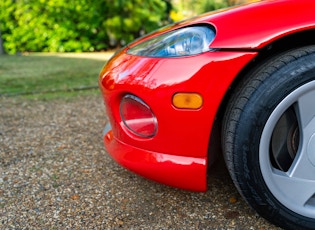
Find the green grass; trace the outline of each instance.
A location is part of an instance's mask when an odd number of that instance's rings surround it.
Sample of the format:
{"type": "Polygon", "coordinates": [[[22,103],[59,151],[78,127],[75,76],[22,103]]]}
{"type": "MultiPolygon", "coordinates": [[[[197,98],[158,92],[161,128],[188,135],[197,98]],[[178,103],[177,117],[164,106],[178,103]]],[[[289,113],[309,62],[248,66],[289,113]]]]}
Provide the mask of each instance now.
{"type": "Polygon", "coordinates": [[[78,54],[68,53],[62,54],[37,53],[19,56],[14,56],[6,55],[0,56],[0,96],[6,96],[29,95],[58,94],[62,95],[68,92],[73,92],[82,89],[95,89],[98,85],[98,76],[101,69],[111,55],[111,53],[82,53],[78,54]]]}

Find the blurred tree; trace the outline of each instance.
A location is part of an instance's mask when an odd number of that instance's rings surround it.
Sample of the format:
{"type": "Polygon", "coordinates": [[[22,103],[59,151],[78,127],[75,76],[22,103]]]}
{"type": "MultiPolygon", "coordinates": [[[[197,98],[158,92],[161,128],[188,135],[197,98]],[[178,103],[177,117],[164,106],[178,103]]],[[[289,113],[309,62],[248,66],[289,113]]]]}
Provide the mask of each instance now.
{"type": "Polygon", "coordinates": [[[228,7],[244,3],[259,1],[260,0],[172,0],[173,5],[174,9],[171,13],[171,18],[175,21],[183,20],[183,19],[195,16],[195,15],[215,10],[222,8],[228,7]]]}
{"type": "Polygon", "coordinates": [[[57,52],[78,51],[76,52],[102,50],[119,46],[124,45],[140,35],[151,31],[161,26],[166,23],[168,18],[165,0],[152,0],[148,1],[138,0],[100,0],[96,1],[86,0],[0,0],[0,21],[5,22],[0,27],[5,50],[10,53],[29,51],[53,51],[57,52]]]}
{"type": "Polygon", "coordinates": [[[222,8],[238,5],[251,2],[256,2],[260,0],[203,0],[205,1],[200,1],[201,5],[200,3],[201,7],[200,8],[201,12],[206,12],[219,9],[222,8]]]}
{"type": "Polygon", "coordinates": [[[138,0],[119,0],[113,2],[110,7],[111,8],[110,12],[107,16],[107,18],[104,22],[104,29],[105,27],[110,38],[111,45],[124,45],[138,37],[159,27],[166,23],[168,18],[166,5],[165,1],[161,0],[152,0],[148,1],[138,0]]]}
{"type": "Polygon", "coordinates": [[[5,53],[3,45],[3,42],[1,32],[1,27],[0,30],[0,55],[6,54],[5,53]]]}
{"type": "Polygon", "coordinates": [[[224,8],[228,6],[228,3],[225,1],[209,0],[204,0],[199,2],[200,5],[198,11],[201,13],[216,10],[222,8],[224,8]]]}

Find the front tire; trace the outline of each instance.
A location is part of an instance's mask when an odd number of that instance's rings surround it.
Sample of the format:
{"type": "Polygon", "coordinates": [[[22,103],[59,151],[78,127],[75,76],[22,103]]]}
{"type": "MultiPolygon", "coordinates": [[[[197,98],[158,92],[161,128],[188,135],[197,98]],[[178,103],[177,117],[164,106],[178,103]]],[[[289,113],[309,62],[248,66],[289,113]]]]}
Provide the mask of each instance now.
{"type": "Polygon", "coordinates": [[[222,139],[224,156],[228,169],[237,188],[247,202],[263,217],[277,225],[289,229],[315,229],[315,45],[285,52],[269,60],[249,74],[239,85],[232,96],[227,108],[223,122],[222,139]]]}

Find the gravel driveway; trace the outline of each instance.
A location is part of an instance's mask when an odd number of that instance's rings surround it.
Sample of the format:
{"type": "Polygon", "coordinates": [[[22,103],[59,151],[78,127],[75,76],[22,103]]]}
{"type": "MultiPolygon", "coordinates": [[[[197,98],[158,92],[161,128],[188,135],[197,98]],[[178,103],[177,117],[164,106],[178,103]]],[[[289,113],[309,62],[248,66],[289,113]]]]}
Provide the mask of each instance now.
{"type": "Polygon", "coordinates": [[[255,214],[239,196],[230,179],[225,169],[220,162],[216,164],[209,176],[209,189],[207,193],[195,193],[179,190],[154,183],[131,173],[116,164],[105,152],[102,141],[102,130],[105,123],[104,108],[100,96],[80,96],[76,98],[44,101],[28,100],[21,98],[0,98],[0,229],[258,229],[277,229],[255,214]]]}

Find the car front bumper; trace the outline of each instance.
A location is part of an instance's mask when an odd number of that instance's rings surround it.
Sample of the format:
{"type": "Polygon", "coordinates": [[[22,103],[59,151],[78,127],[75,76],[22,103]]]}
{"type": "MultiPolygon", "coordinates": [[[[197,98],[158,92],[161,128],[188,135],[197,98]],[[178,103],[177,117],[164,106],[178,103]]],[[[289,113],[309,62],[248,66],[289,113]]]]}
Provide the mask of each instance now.
{"type": "Polygon", "coordinates": [[[128,55],[123,49],[113,57],[104,67],[100,75],[99,81],[109,122],[104,132],[104,141],[107,151],[119,164],[136,173],[149,179],[178,188],[194,191],[205,191],[207,187],[207,174],[208,162],[212,157],[209,152],[209,144],[216,115],[226,92],[235,78],[244,67],[249,62],[256,56],[258,52],[239,51],[209,52],[191,57],[166,59],[162,58],[150,58],[128,55]],[[133,134],[125,126],[120,115],[120,104],[125,94],[131,94],[137,96],[149,106],[156,116],[158,121],[158,132],[153,138],[142,138],[133,134]],[[172,104],[172,96],[178,92],[190,92],[197,93],[203,97],[203,106],[199,109],[177,109],[172,104]]]}
{"type": "Polygon", "coordinates": [[[199,158],[182,156],[177,156],[140,149],[122,142],[117,139],[113,134],[110,123],[107,123],[104,129],[104,143],[107,151],[116,162],[137,174],[160,183],[183,189],[194,191],[206,191],[207,186],[206,182],[207,172],[207,158],[203,157],[199,158]]]}

